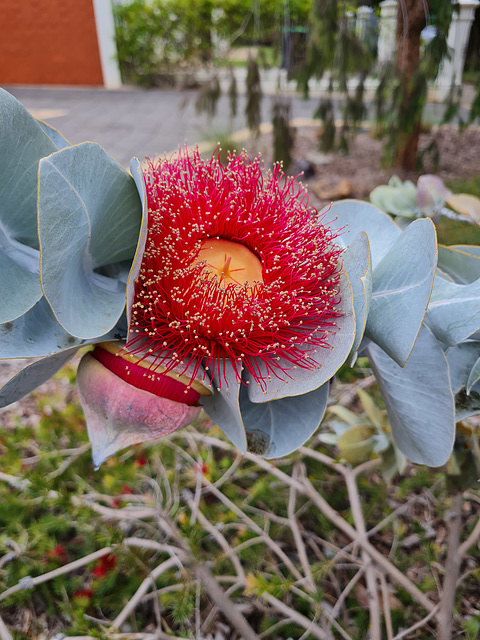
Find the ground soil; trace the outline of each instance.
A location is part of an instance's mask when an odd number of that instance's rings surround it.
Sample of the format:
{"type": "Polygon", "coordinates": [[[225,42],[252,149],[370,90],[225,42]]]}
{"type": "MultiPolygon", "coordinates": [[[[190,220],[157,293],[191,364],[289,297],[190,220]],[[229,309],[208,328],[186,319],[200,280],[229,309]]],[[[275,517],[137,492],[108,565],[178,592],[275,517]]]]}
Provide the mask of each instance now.
{"type": "MultiPolygon", "coordinates": [[[[376,186],[387,183],[391,176],[397,175],[403,180],[409,179],[415,182],[420,175],[427,173],[435,173],[445,181],[457,178],[467,178],[480,173],[480,127],[471,127],[463,132],[452,126],[432,129],[429,133],[422,134],[420,141],[420,151],[425,150],[435,142],[438,152],[439,162],[437,167],[432,156],[425,153],[423,169],[416,171],[405,171],[393,168],[387,168],[382,164],[383,148],[383,141],[373,138],[369,131],[361,131],[351,142],[348,155],[332,154],[323,154],[318,151],[319,129],[311,127],[300,127],[296,129],[294,154],[294,164],[288,172],[293,175],[303,168],[302,162],[307,161],[313,165],[314,176],[303,180],[307,185],[310,196],[310,204],[316,207],[322,206],[333,200],[348,198],[368,199],[369,194],[376,186]]],[[[272,140],[270,134],[264,136],[259,146],[267,162],[271,161],[272,140]]]]}

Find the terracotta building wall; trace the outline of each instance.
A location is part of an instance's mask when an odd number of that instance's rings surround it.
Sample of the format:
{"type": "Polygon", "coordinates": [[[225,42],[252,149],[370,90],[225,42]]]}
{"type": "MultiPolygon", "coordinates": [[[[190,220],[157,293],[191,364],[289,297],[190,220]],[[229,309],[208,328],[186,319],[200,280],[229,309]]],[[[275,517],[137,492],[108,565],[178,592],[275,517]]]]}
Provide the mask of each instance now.
{"type": "Polygon", "coordinates": [[[103,81],[93,6],[93,0],[0,0],[0,84],[33,84],[102,85],[103,81]]]}

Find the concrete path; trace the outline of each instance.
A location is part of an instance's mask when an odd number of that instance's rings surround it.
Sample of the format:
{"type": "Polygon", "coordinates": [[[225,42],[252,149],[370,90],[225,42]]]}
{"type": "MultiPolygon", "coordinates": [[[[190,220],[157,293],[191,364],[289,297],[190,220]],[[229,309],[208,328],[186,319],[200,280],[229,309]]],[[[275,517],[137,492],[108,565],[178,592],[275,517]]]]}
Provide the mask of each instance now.
{"type": "MultiPolygon", "coordinates": [[[[73,144],[88,141],[98,142],[116,159],[127,168],[133,155],[141,159],[175,151],[187,141],[190,146],[205,141],[211,141],[212,145],[230,135],[246,128],[244,112],[245,108],[244,80],[239,77],[238,115],[231,123],[228,97],[226,93],[226,79],[221,80],[224,92],[218,103],[217,115],[210,121],[205,114],[197,114],[195,108],[197,91],[184,91],[146,90],[131,88],[116,91],[90,88],[61,88],[2,86],[18,99],[36,116],[56,128],[73,144]]],[[[287,92],[291,105],[291,119],[311,120],[319,103],[320,93],[306,100],[292,93],[290,87],[287,92]]],[[[275,92],[273,75],[265,84],[262,105],[262,123],[272,123],[271,111],[275,92]]],[[[432,103],[427,106],[426,119],[431,122],[440,122],[443,111],[442,105],[432,103]]],[[[335,106],[336,116],[341,116],[341,104],[337,102],[335,106]]]]}
{"type": "MultiPolygon", "coordinates": [[[[137,155],[141,159],[174,151],[187,142],[191,146],[209,139],[213,146],[220,139],[227,137],[230,132],[245,129],[245,97],[240,95],[238,99],[238,114],[233,123],[230,123],[229,105],[227,96],[222,96],[218,104],[217,116],[210,122],[205,114],[197,114],[195,110],[197,91],[171,91],[126,89],[118,91],[111,91],[100,89],[48,88],[4,86],[35,115],[57,129],[73,144],[85,141],[96,141],[124,166],[128,167],[132,157],[137,155]]],[[[318,104],[318,99],[303,100],[295,98],[292,103],[292,118],[311,118],[318,104]]],[[[271,122],[271,112],[272,96],[266,95],[262,102],[262,122],[271,122]]]]}

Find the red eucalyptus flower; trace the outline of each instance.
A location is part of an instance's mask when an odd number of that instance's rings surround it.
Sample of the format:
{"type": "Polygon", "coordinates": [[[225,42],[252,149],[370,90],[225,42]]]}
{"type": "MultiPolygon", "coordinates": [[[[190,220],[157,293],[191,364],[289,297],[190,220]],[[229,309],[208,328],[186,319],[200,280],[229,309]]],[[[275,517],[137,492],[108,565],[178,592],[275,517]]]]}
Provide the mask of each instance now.
{"type": "Polygon", "coordinates": [[[260,159],[250,162],[244,154],[231,157],[225,168],[215,157],[203,161],[197,150],[191,154],[181,151],[176,159],[150,162],[145,175],[149,212],[148,235],[135,291],[127,350],[138,355],[148,354],[156,365],[183,372],[192,366],[194,378],[202,365],[223,384],[225,361],[230,361],[239,380],[243,366],[264,390],[271,375],[287,380],[293,366],[311,370],[321,365],[321,351],[329,346],[328,340],[339,316],[339,251],[331,231],[320,224],[316,211],[306,206],[307,194],[293,179],[285,179],[278,165],[265,177],[260,159]]]}
{"type": "Polygon", "coordinates": [[[225,168],[215,157],[204,161],[197,152],[184,151],[173,158],[150,162],[144,176],[135,176],[143,195],[145,221],[127,287],[128,339],[126,345],[101,344],[83,358],[78,371],[79,392],[87,421],[94,459],[97,465],[121,448],[163,436],[193,421],[203,405],[208,414],[242,450],[248,445],[259,454],[285,455],[307,439],[321,421],[328,392],[326,383],[350,353],[355,335],[352,290],[339,262],[341,252],[331,229],[323,225],[301,185],[285,177],[278,166],[264,174],[261,159],[250,161],[245,154],[231,156],[225,168]],[[255,403],[274,402],[268,415],[255,403]],[[293,430],[289,422],[294,419],[298,423],[293,430]]]}

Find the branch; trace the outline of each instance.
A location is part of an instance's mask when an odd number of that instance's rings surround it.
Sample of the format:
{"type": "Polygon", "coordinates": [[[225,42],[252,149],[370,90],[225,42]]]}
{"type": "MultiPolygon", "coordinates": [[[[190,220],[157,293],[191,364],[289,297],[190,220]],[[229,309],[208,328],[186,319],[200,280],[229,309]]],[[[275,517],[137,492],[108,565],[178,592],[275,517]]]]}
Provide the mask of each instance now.
{"type": "Polygon", "coordinates": [[[458,555],[461,560],[467,553],[471,547],[475,544],[477,540],[480,536],[480,517],[471,533],[465,541],[464,543],[459,546],[458,551],[458,555]]]}
{"type": "MultiPolygon", "coordinates": [[[[378,584],[375,569],[372,563],[372,559],[367,550],[363,548],[361,554],[365,567],[368,600],[369,604],[371,640],[381,640],[381,613],[378,595],[378,584]]],[[[345,467],[344,476],[356,529],[362,535],[366,535],[366,528],[357,487],[355,474],[345,467]]]]}
{"type": "Polygon", "coordinates": [[[301,483],[292,478],[267,461],[247,453],[245,458],[255,461],[257,465],[265,469],[288,485],[294,485],[298,491],[310,498],[320,511],[321,510],[328,519],[351,539],[365,549],[380,567],[398,584],[404,587],[416,601],[424,607],[429,612],[433,610],[435,606],[411,581],[368,541],[367,534],[363,535],[358,535],[357,530],[344,520],[314,488],[307,478],[301,483]]]}
{"type": "Polygon", "coordinates": [[[155,580],[165,572],[179,564],[178,559],[173,556],[156,567],[143,581],[133,596],[111,624],[112,628],[120,630],[120,628],[127,619],[129,615],[133,612],[151,586],[155,589],[155,580]]]}
{"type": "Polygon", "coordinates": [[[245,640],[258,640],[258,636],[254,631],[245,618],[223,591],[214,577],[204,564],[194,564],[192,568],[197,578],[201,583],[214,603],[230,622],[241,637],[245,640]]]}
{"type": "Polygon", "coordinates": [[[13,640],[13,638],[5,624],[0,615],[0,640],[13,640]]]}
{"type": "Polygon", "coordinates": [[[282,602],[269,593],[263,593],[261,597],[269,603],[275,609],[288,617],[307,630],[310,636],[322,640],[333,640],[333,636],[331,634],[324,631],[315,623],[282,602]]]}
{"type": "Polygon", "coordinates": [[[4,600],[14,593],[20,590],[32,588],[37,585],[52,579],[58,576],[68,573],[77,569],[104,556],[109,554],[113,551],[113,547],[106,547],[89,555],[58,568],[43,575],[32,578],[28,576],[23,578],[15,585],[0,594],[0,601],[4,600]]]}
{"type": "Polygon", "coordinates": [[[400,640],[408,636],[413,637],[409,634],[411,634],[418,629],[425,625],[431,619],[436,615],[440,607],[440,603],[437,603],[429,614],[421,620],[407,629],[394,636],[393,640],[400,640]]]}
{"type": "MultiPolygon", "coordinates": [[[[290,487],[288,506],[288,511],[287,509],[289,523],[293,536],[297,550],[299,559],[305,574],[307,590],[313,593],[316,591],[315,584],[312,576],[311,569],[303,540],[300,531],[296,517],[295,510],[296,494],[296,490],[292,485],[290,487]]],[[[299,467],[298,463],[294,466],[292,476],[294,477],[298,477],[299,467]]]]}
{"type": "Polygon", "coordinates": [[[451,509],[448,538],[447,543],[447,555],[443,585],[443,592],[441,597],[439,613],[437,617],[438,640],[450,640],[452,636],[453,618],[457,581],[459,575],[462,556],[458,553],[459,549],[462,521],[462,507],[463,501],[461,492],[457,492],[451,496],[451,509]]]}

